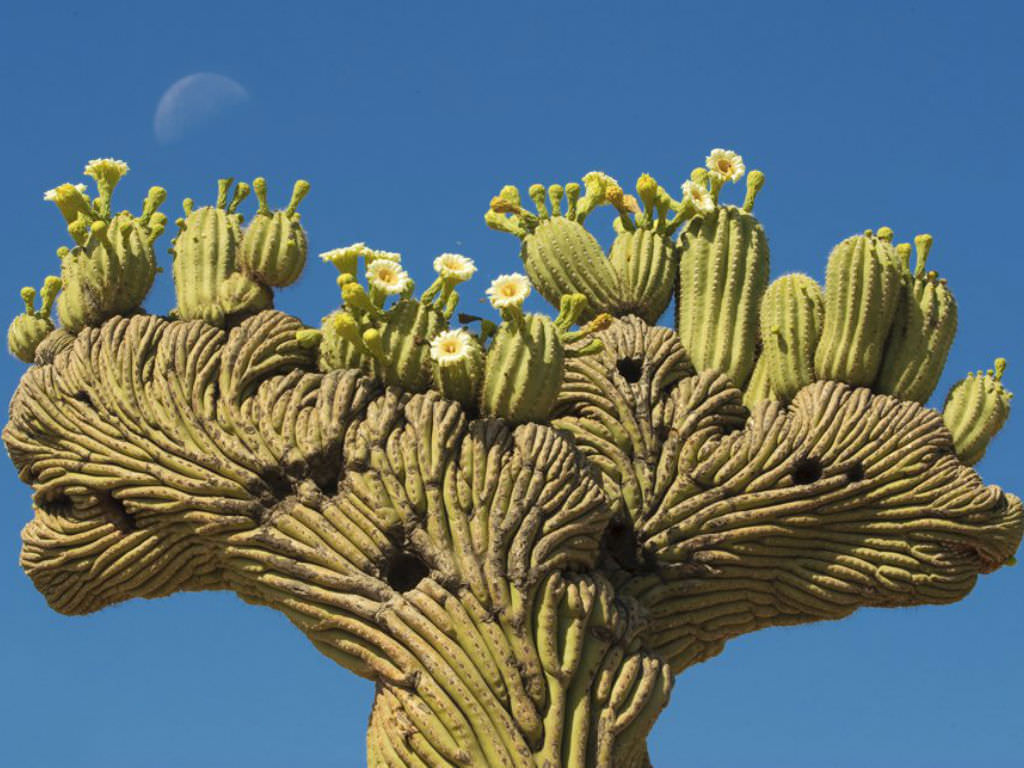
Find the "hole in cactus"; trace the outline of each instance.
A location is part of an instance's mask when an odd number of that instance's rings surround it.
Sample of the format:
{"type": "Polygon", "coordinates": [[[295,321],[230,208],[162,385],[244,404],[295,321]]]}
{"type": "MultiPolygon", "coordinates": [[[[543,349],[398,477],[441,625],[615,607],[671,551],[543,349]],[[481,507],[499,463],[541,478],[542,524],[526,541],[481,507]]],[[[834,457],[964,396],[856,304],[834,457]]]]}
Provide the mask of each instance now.
{"type": "Polygon", "coordinates": [[[659,442],[663,444],[669,439],[671,432],[670,428],[666,425],[662,425],[655,429],[655,435],[659,442]]]}
{"type": "Polygon", "coordinates": [[[51,514],[56,515],[70,515],[73,510],[72,502],[69,496],[62,492],[57,492],[44,499],[37,499],[35,503],[42,509],[51,514]]]}
{"type": "Polygon", "coordinates": [[[850,482],[858,482],[864,479],[865,473],[863,465],[858,461],[853,464],[847,471],[847,477],[850,482]]]}
{"type": "Polygon", "coordinates": [[[90,396],[84,390],[80,390],[73,395],[74,399],[87,405],[90,407],[94,407],[93,401],[92,401],[90,396]]]}
{"type": "Polygon", "coordinates": [[[323,468],[318,471],[314,472],[313,479],[319,490],[326,496],[334,496],[338,493],[341,476],[340,471],[331,471],[330,468],[323,468]]]}
{"type": "Polygon", "coordinates": [[[636,383],[641,378],[642,370],[642,361],[634,357],[620,358],[617,362],[617,369],[621,376],[629,383],[636,383]]]}
{"type": "Polygon", "coordinates": [[[429,569],[424,561],[414,554],[400,551],[391,556],[385,567],[385,578],[390,587],[400,592],[406,592],[417,586],[421,580],[429,575],[429,569]]]}
{"type": "Polygon", "coordinates": [[[603,539],[603,548],[610,558],[614,561],[625,571],[635,573],[645,569],[648,564],[641,556],[640,549],[632,521],[626,517],[615,517],[611,521],[605,531],[603,539]]]}
{"type": "Polygon", "coordinates": [[[791,474],[793,482],[798,485],[814,483],[822,477],[822,466],[820,461],[815,458],[808,457],[798,461],[794,467],[791,474]]]}
{"type": "Polygon", "coordinates": [[[262,474],[261,479],[275,497],[280,499],[292,494],[293,490],[291,482],[287,479],[282,471],[277,467],[273,467],[262,474]]]}
{"type": "Polygon", "coordinates": [[[136,522],[128,513],[124,504],[121,500],[114,497],[108,492],[102,492],[98,497],[103,519],[112,524],[120,533],[126,534],[136,530],[136,522]]]}

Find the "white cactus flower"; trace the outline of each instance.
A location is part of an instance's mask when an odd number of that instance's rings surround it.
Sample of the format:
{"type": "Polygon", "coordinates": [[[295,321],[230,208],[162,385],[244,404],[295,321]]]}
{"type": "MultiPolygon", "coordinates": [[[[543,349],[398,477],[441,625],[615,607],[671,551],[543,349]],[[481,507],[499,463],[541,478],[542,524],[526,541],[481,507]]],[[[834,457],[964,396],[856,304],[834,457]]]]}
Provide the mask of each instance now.
{"type": "MultiPolygon", "coordinates": [[[[59,187],[45,191],[43,197],[44,201],[53,202],[57,201],[58,191],[59,187]]],[[[82,183],[78,184],[70,185],[72,187],[84,196],[88,187],[82,183]]]]}
{"type": "Polygon", "coordinates": [[[702,213],[711,213],[715,208],[715,203],[709,190],[703,185],[690,181],[685,181],[682,186],[684,197],[690,199],[698,211],[702,213]]]}
{"type": "Polygon", "coordinates": [[[379,260],[388,261],[394,264],[400,264],[402,258],[400,253],[377,250],[367,249],[364,253],[368,267],[379,260]]]}
{"type": "Polygon", "coordinates": [[[441,366],[448,366],[459,362],[467,358],[471,350],[472,338],[468,332],[463,329],[456,329],[442,332],[430,341],[430,357],[441,366]]]}
{"type": "Polygon", "coordinates": [[[130,169],[128,165],[123,161],[112,158],[98,158],[89,161],[85,166],[83,174],[92,177],[98,181],[102,178],[113,178],[115,181],[127,174],[130,169]]]}
{"type": "Polygon", "coordinates": [[[371,287],[376,289],[387,295],[401,294],[410,284],[410,278],[407,272],[395,261],[385,258],[379,258],[367,267],[367,277],[371,287]]]}
{"type": "Polygon", "coordinates": [[[475,273],[477,268],[472,260],[460,254],[444,253],[434,259],[433,266],[436,272],[443,278],[464,282],[469,280],[475,273]]]}
{"type": "Polygon", "coordinates": [[[353,256],[357,257],[371,251],[366,247],[365,243],[359,242],[340,248],[333,249],[320,254],[320,258],[326,262],[334,263],[338,260],[353,256]]]}
{"type": "Polygon", "coordinates": [[[715,147],[706,158],[706,166],[711,173],[716,173],[724,179],[729,181],[736,182],[743,176],[746,171],[742,156],[733,151],[715,147]]]}
{"type": "Polygon", "coordinates": [[[526,276],[518,273],[499,275],[492,282],[486,293],[492,305],[498,309],[515,306],[521,306],[524,301],[531,291],[531,284],[526,276]]]}

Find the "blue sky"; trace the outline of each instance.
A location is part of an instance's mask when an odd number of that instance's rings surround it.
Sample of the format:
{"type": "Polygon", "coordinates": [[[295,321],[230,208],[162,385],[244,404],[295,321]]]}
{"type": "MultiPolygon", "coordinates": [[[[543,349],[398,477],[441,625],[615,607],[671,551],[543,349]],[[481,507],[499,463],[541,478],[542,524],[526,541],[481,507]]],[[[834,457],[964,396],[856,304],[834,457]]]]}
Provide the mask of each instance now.
{"type": "MultiPolygon", "coordinates": [[[[567,181],[597,167],[624,181],[649,171],[671,191],[713,146],[733,147],[769,178],[756,207],[770,237],[774,275],[799,269],[821,278],[830,246],[850,233],[889,224],[903,240],[925,230],[937,239],[929,265],[947,277],[960,303],[960,329],[936,400],[968,370],[1008,357],[1007,386],[1024,391],[1020,141],[1024,101],[1019,35],[1024,9],[1010,2],[700,3],[321,3],[69,3],[6,5],[0,25],[0,135],[5,146],[0,208],[7,216],[1,267],[8,316],[19,312],[18,288],[59,269],[54,250],[66,240],[57,211],[41,200],[43,190],[78,176],[85,160],[103,155],[124,158],[132,167],[115,200],[134,209],[150,184],[166,186],[174,212],[183,196],[210,203],[218,176],[267,177],[278,205],[300,175],[313,183],[302,209],[313,253],[358,240],[401,253],[423,286],[433,255],[461,251],[478,262],[477,296],[492,276],[518,267],[516,241],[483,226],[484,206],[502,184],[567,181]],[[220,73],[244,85],[250,99],[165,144],[154,137],[153,117],[160,95],[176,80],[196,72],[220,73]]],[[[0,522],[0,765],[39,767],[362,765],[372,686],[327,662],[282,616],[223,594],[196,594],[124,604],[81,619],[53,614],[16,565],[20,530],[31,514],[30,490],[0,461],[0,485],[9,502],[0,522]]],[[[968,600],[953,607],[863,611],[846,621],[762,632],[733,641],[721,656],[682,675],[650,741],[654,765],[921,766],[1024,765],[1023,566],[984,577],[968,600]]],[[[299,284],[278,293],[277,305],[313,325],[338,302],[332,269],[312,260],[299,284]]],[[[986,481],[1023,492],[1024,415],[1017,413],[978,468],[986,481]]],[[[0,362],[3,396],[11,395],[25,366],[6,356],[0,362]]],[[[173,306],[169,273],[146,302],[153,313],[173,306]]]]}

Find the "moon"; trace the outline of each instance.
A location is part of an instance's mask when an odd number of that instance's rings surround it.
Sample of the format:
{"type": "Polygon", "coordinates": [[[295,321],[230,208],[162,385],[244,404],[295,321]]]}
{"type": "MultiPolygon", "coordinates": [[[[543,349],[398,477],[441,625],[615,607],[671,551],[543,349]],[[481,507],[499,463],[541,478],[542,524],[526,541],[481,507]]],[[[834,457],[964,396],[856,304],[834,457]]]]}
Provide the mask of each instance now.
{"type": "Polygon", "coordinates": [[[206,123],[248,100],[249,94],[243,86],[232,78],[220,74],[203,72],[191,74],[181,78],[171,85],[160,98],[153,119],[154,132],[158,143],[167,144],[180,140],[196,127],[206,123]]]}

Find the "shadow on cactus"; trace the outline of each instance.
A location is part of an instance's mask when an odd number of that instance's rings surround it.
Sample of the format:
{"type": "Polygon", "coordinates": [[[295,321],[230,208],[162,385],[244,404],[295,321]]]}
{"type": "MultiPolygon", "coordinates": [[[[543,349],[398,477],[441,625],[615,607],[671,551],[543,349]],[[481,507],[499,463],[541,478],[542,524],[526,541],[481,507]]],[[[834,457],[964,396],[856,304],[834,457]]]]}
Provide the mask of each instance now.
{"type": "Polygon", "coordinates": [[[164,228],[163,190],[153,187],[139,216],[111,212],[111,193],[128,166],[109,159],[88,164],[98,194],[68,183],[47,194],[64,216],[75,248],[61,248],[61,278],[46,278],[39,311],[31,287],[8,335],[11,352],[30,363],[12,400],[4,441],[22,480],[33,487],[34,517],[23,530],[22,566],[55,610],[80,615],[132,597],[157,597],[181,590],[232,589],[247,601],[279,608],[327,657],[377,683],[366,748],[373,766],[646,766],[646,735],[666,704],[675,675],[720,651],[729,638],[764,627],[844,617],[860,607],[955,602],[971,591],[978,577],[1013,561],[1023,525],[1021,500],[981,481],[972,469],[1009,415],[1003,360],[953,386],[942,413],[926,408],[956,330],[956,305],[948,285],[926,266],[932,238],[899,245],[888,227],[848,237],[831,250],[823,287],[804,274],[769,279],[769,242],[752,209],[765,178],[734,153],[715,149],[685,183],[678,201],[646,173],[630,196],[609,176],[592,172],[579,184],[530,187],[531,212],[512,186],[492,199],[486,223],[518,238],[525,272],[497,276],[486,293],[497,313],[490,319],[458,314],[458,287],[475,275],[474,262],[458,253],[437,256],[435,282],[418,294],[398,255],[358,243],[321,254],[337,271],[341,305],[313,329],[273,308],[273,291],[298,279],[308,245],[296,208],[309,186],[299,181],[285,210],[271,211],[264,179],[252,182],[260,207],[246,226],[239,209],[251,187],[222,179],[214,206],[186,206],[170,251],[178,305],[169,318],[145,314],[140,306],[157,272],[153,244],[164,228]],[[589,212],[614,207],[616,238],[607,255],[584,225],[589,212]],[[521,308],[532,288],[559,309],[554,319],[521,308]],[[740,207],[719,202],[724,186],[747,177],[747,194],[740,207]],[[675,298],[675,329],[653,326],[675,298]],[[56,299],[60,328],[48,317],[56,299]]]}

